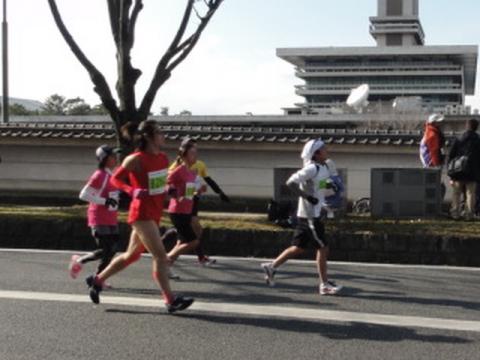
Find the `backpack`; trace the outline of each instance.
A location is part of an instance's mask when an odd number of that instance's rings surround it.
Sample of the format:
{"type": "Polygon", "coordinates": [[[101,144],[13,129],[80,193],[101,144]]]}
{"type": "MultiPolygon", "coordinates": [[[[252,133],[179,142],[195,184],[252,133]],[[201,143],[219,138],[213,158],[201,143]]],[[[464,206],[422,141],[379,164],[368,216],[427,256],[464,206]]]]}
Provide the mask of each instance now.
{"type": "Polygon", "coordinates": [[[462,154],[450,159],[447,165],[447,175],[453,180],[462,178],[467,177],[471,174],[472,168],[471,164],[472,156],[472,150],[473,144],[471,141],[466,151],[462,154]]]}
{"type": "Polygon", "coordinates": [[[470,159],[469,155],[464,155],[453,158],[449,162],[447,168],[447,173],[449,177],[453,179],[468,176],[470,172],[470,159]]]}

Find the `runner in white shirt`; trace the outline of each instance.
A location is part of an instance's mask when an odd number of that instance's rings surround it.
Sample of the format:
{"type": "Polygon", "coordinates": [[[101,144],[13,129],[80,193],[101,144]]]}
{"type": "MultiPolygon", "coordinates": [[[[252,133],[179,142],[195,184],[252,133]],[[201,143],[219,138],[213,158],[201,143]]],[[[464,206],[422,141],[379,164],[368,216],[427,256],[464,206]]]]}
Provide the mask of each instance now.
{"type": "Polygon", "coordinates": [[[291,190],[299,195],[297,215],[298,221],[293,238],[292,245],[281,253],[273,262],[265,263],[261,265],[265,273],[265,280],[270,286],[274,286],[274,278],[277,268],[289,260],[304,253],[310,243],[317,249],[316,254],[317,266],[320,279],[320,286],[319,291],[321,295],[333,295],[338,293],[342,287],[329,280],[327,272],[327,260],[329,252],[328,242],[325,236],[325,228],[320,218],[322,207],[325,201],[325,194],[331,175],[326,162],[328,157],[325,145],[321,140],[312,140],[305,145],[301,157],[304,163],[304,167],[289,178],[287,184],[291,190]]]}

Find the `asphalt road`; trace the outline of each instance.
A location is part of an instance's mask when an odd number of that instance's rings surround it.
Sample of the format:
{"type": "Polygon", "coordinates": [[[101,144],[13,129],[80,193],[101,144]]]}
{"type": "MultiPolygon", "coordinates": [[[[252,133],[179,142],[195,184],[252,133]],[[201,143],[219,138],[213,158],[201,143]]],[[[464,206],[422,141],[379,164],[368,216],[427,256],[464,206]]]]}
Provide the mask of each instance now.
{"type": "Polygon", "coordinates": [[[331,278],[346,287],[341,297],[319,297],[314,264],[307,262],[291,262],[281,269],[275,289],[266,287],[258,260],[220,259],[215,268],[200,268],[190,256],[180,260],[174,271],[182,277],[172,285],[176,291],[197,298],[192,309],[175,316],[166,314],[156,288],[150,276],[151,261],[148,257],[111,279],[114,288],[102,293],[102,304],[96,307],[89,302],[83,279],[95,266],[86,267],[80,280],[71,280],[66,271],[70,253],[24,252],[1,250],[0,255],[0,359],[306,359],[480,359],[480,269],[367,265],[334,263],[330,266],[331,278]]]}

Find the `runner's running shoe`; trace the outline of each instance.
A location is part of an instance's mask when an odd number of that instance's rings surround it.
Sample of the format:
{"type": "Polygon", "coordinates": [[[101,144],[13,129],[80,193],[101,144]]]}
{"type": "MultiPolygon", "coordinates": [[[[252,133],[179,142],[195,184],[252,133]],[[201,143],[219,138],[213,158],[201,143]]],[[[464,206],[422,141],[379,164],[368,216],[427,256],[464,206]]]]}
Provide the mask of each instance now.
{"type": "Polygon", "coordinates": [[[320,295],[335,295],[339,293],[343,287],[339,285],[332,281],[328,281],[327,283],[323,284],[320,285],[320,295]]]}
{"type": "Polygon", "coordinates": [[[198,259],[199,265],[203,266],[204,267],[210,267],[216,264],[216,259],[212,259],[207,256],[203,256],[203,257],[198,259]]]}
{"type": "Polygon", "coordinates": [[[81,259],[79,255],[72,255],[71,260],[69,266],[69,271],[71,278],[76,279],[78,275],[81,271],[83,267],[83,265],[77,260],[81,259]]]}
{"type": "Polygon", "coordinates": [[[177,311],[181,311],[186,309],[192,305],[194,301],[194,299],[180,296],[177,296],[171,304],[166,304],[167,309],[168,313],[172,314],[173,313],[177,311]]]}
{"type": "Polygon", "coordinates": [[[176,228],[168,228],[168,230],[165,226],[161,226],[159,229],[160,235],[162,237],[162,241],[164,241],[175,240],[178,236],[178,234],[176,228]]]}
{"type": "Polygon", "coordinates": [[[275,285],[274,277],[276,273],[276,269],[274,268],[273,267],[271,262],[269,263],[262,263],[261,266],[263,269],[265,273],[265,277],[264,277],[267,284],[268,285],[272,287],[276,286],[275,285]]]}
{"type": "Polygon", "coordinates": [[[95,275],[90,276],[85,279],[86,283],[89,287],[89,294],[91,301],[95,304],[99,304],[100,302],[100,297],[99,295],[102,290],[102,285],[96,282],[95,279],[95,275]]]}

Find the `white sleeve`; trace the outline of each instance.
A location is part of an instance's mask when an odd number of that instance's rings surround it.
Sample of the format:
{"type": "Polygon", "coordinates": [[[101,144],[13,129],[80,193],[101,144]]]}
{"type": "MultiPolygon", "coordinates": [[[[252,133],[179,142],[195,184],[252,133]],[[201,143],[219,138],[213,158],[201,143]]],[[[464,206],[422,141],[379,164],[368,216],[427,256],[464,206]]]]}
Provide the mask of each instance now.
{"type": "Polygon", "coordinates": [[[79,195],[79,197],[81,200],[99,205],[105,205],[106,203],[106,199],[97,195],[98,190],[95,189],[87,184],[81,191],[79,195]]]}
{"type": "Polygon", "coordinates": [[[291,184],[293,183],[300,184],[312,179],[316,176],[317,172],[317,167],[315,164],[311,164],[307,166],[298,171],[294,174],[287,180],[287,184],[291,184]]]}
{"type": "Polygon", "coordinates": [[[202,187],[203,183],[203,178],[201,176],[197,176],[195,180],[195,187],[197,191],[202,187]]]}

